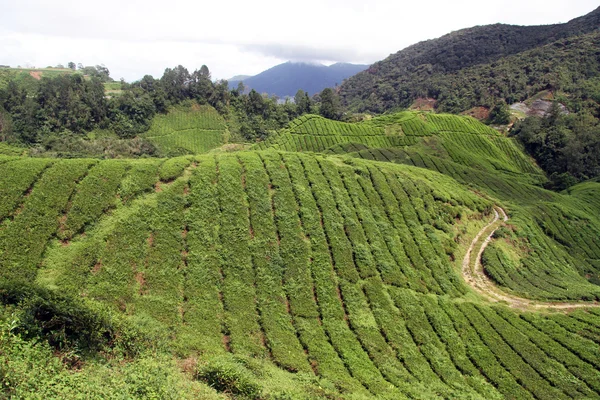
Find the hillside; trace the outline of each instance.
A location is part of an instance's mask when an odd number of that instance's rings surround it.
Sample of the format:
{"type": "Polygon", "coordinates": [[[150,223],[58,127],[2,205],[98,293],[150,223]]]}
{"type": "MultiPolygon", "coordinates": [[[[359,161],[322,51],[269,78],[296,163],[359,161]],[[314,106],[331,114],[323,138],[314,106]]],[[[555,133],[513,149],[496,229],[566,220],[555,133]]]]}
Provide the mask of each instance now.
{"type": "Polygon", "coordinates": [[[17,81],[18,82],[32,91],[36,86],[36,82],[40,80],[43,77],[54,77],[68,74],[72,74],[76,71],[66,68],[4,68],[0,67],[0,89],[6,88],[11,80],[17,81]]]}
{"type": "Polygon", "coordinates": [[[163,155],[199,154],[220,146],[225,143],[227,127],[222,116],[211,106],[193,103],[189,105],[184,105],[173,108],[168,113],[156,115],[151,122],[150,129],[141,136],[148,140],[156,146],[163,155]]]}
{"type": "MultiPolygon", "coordinates": [[[[563,24],[539,26],[516,26],[499,24],[469,28],[454,32],[437,39],[418,43],[396,53],[374,64],[365,71],[354,76],[341,86],[340,93],[343,102],[353,110],[379,112],[399,107],[408,107],[418,97],[432,97],[444,102],[444,110],[463,111],[474,105],[488,105],[489,101],[471,105],[469,96],[481,96],[497,100],[503,97],[510,103],[519,99],[511,99],[513,88],[503,82],[500,87],[507,86],[508,93],[488,93],[488,85],[473,83],[478,87],[472,92],[461,86],[462,81],[453,81],[453,75],[478,65],[487,65],[483,76],[492,75],[502,76],[505,71],[496,64],[498,60],[505,65],[511,65],[509,61],[502,61],[506,57],[529,51],[554,42],[565,43],[566,38],[589,33],[597,30],[600,25],[600,8],[586,15],[563,24]],[[444,81],[451,82],[451,85],[444,85],[444,81]]],[[[534,75],[528,67],[521,73],[517,67],[510,67],[510,75],[519,74],[534,78],[536,84],[548,83],[542,76],[534,75]]],[[[470,78],[479,77],[479,70],[471,74],[465,72],[470,78]]],[[[572,58],[566,56],[562,59],[574,62],[580,57],[572,58]]],[[[556,69],[546,67],[545,72],[551,71],[556,74],[556,69]]],[[[524,85],[532,83],[530,78],[524,85]]],[[[593,64],[598,61],[592,58],[593,64]]]]}
{"type": "Polygon", "coordinates": [[[18,398],[33,390],[41,397],[64,397],[205,398],[389,398],[559,399],[600,397],[600,313],[596,307],[600,298],[600,221],[597,216],[600,184],[588,181],[560,194],[542,189],[543,175],[516,143],[469,117],[403,112],[350,125],[306,115],[253,151],[142,160],[61,160],[0,155],[0,299],[6,305],[1,314],[0,358],[11,385],[4,393],[18,398]],[[15,334],[24,330],[55,347],[32,347],[15,334]],[[64,360],[50,368],[38,368],[40,360],[55,360],[52,350],[64,360]],[[42,300],[21,302],[25,293],[35,293],[42,300]],[[31,371],[12,381],[11,372],[31,371]],[[61,320],[77,321],[66,331],[61,320]],[[92,356],[81,350],[92,341],[92,356]],[[488,279],[490,287],[478,286],[479,279],[488,279]]]}
{"type": "Polygon", "coordinates": [[[229,81],[229,88],[235,89],[241,80],[248,90],[253,89],[260,93],[265,93],[282,97],[288,96],[293,97],[298,90],[302,90],[312,95],[319,92],[328,87],[333,87],[341,84],[343,80],[367,68],[367,65],[359,65],[343,63],[338,63],[328,66],[317,64],[289,62],[275,66],[257,75],[240,80],[234,80],[229,81]]]}

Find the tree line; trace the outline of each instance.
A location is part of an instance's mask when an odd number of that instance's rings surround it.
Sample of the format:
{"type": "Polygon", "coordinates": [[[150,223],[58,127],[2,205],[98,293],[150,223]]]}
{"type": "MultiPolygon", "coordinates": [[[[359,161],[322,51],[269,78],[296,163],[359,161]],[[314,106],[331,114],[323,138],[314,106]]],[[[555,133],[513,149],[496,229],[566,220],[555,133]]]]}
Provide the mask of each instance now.
{"type": "MultiPolygon", "coordinates": [[[[293,100],[279,105],[276,98],[270,98],[253,90],[246,94],[242,85],[230,91],[226,80],[212,81],[209,69],[205,65],[191,73],[184,67],[180,65],[174,68],[167,68],[158,80],[148,74],[134,84],[121,81],[119,94],[106,96],[104,82],[112,81],[107,68],[99,69],[91,67],[96,73],[85,74],[66,74],[53,77],[43,77],[32,86],[31,82],[12,79],[4,88],[0,87],[0,141],[17,142],[22,144],[48,146],[59,141],[84,138],[87,133],[96,129],[106,130],[113,133],[116,139],[130,139],[136,137],[149,129],[153,117],[158,113],[166,113],[170,107],[189,100],[212,106],[225,117],[230,127],[242,140],[249,141],[263,140],[272,131],[286,126],[288,122],[300,115],[308,113],[320,113],[329,118],[338,118],[342,115],[339,100],[331,88],[311,97],[307,92],[299,90],[293,100]]],[[[78,70],[85,71],[87,67],[78,70]]]]}

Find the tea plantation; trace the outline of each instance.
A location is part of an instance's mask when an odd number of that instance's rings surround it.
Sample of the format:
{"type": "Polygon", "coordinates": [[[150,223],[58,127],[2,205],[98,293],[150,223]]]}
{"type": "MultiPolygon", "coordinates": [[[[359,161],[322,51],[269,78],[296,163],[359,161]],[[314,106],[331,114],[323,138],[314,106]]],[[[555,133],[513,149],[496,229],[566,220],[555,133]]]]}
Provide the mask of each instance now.
{"type": "MultiPolygon", "coordinates": [[[[543,189],[544,175],[512,140],[468,117],[403,112],[352,124],[305,115],[250,151],[140,160],[39,159],[0,154],[0,298],[3,302],[0,336],[0,392],[4,397],[81,398],[430,399],[441,398],[498,399],[543,399],[600,398],[600,221],[600,182],[584,182],[561,194],[543,189]],[[461,272],[463,258],[480,250],[484,272],[498,291],[542,305],[534,308],[492,300],[474,290],[461,272]],[[506,210],[509,220],[496,222],[490,244],[469,248],[476,235],[493,220],[496,207],[506,210]],[[566,306],[558,311],[545,304],[566,306]]],[[[167,147],[172,143],[198,153],[213,145],[185,140],[187,123],[184,116],[177,131],[162,130],[158,119],[149,137],[167,147]]],[[[194,138],[222,127],[216,119],[194,138]]]]}
{"type": "Polygon", "coordinates": [[[189,107],[181,105],[165,114],[160,114],[153,119],[150,129],[143,136],[149,140],[165,154],[174,154],[178,155],[189,153],[193,154],[202,153],[222,145],[225,139],[224,135],[227,129],[225,122],[221,116],[212,106],[193,104],[189,107]]]}

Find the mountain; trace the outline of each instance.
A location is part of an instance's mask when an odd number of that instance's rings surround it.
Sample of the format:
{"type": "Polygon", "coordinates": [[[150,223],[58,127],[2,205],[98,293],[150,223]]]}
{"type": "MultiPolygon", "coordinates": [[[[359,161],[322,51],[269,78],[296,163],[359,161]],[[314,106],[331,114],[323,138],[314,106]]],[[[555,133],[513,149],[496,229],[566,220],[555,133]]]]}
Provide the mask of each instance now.
{"type": "MultiPolygon", "coordinates": [[[[3,398],[58,398],[421,399],[456,398],[487,399],[545,399],[597,398],[600,393],[599,309],[600,289],[600,183],[588,181],[559,194],[541,188],[546,178],[515,141],[470,117],[419,112],[399,112],[356,123],[343,123],[308,114],[291,122],[287,128],[246,151],[222,151],[164,159],[57,159],[0,154],[0,354],[3,398]]],[[[210,131],[221,126],[209,109],[203,109],[195,120],[180,111],[169,121],[160,119],[154,128],[179,126],[182,133],[198,125],[210,131]]],[[[161,133],[170,136],[178,133],[170,128],[161,133]]]]}
{"type": "Polygon", "coordinates": [[[233,81],[241,81],[247,79],[251,77],[251,75],[237,75],[233,77],[229,79],[228,78],[228,82],[233,81]]]}
{"type": "MultiPolygon", "coordinates": [[[[270,95],[276,95],[280,97],[291,96],[293,97],[300,88],[311,95],[321,91],[327,87],[333,87],[342,83],[343,80],[367,68],[367,65],[362,65],[343,63],[337,63],[330,66],[325,66],[321,64],[315,64],[291,62],[287,62],[271,68],[255,76],[241,80],[248,89],[253,89],[260,93],[266,93],[270,95]]],[[[232,80],[228,82],[232,89],[238,86],[239,80],[232,80]]]]}
{"type": "MultiPolygon", "coordinates": [[[[437,89],[437,85],[429,82],[437,80],[442,81],[444,77],[478,65],[488,65],[493,70],[497,61],[505,57],[517,54],[555,42],[563,41],[567,38],[596,31],[600,26],[600,7],[592,12],[563,24],[536,26],[518,26],[499,24],[474,27],[453,32],[437,39],[421,42],[406,48],[371,66],[366,70],[350,78],[340,86],[340,95],[344,104],[357,111],[367,110],[378,112],[398,107],[407,107],[418,97],[444,98],[437,89]]],[[[456,90],[470,95],[460,84],[455,84],[456,90]]]]}

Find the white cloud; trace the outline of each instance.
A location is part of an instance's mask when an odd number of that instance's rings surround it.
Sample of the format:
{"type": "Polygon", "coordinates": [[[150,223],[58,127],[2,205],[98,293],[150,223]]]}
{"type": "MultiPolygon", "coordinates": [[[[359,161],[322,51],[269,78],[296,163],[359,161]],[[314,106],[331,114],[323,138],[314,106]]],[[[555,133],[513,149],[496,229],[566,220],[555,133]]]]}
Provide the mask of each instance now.
{"type": "Polygon", "coordinates": [[[97,3],[68,0],[56,3],[39,0],[21,0],[3,4],[0,19],[0,64],[45,66],[72,61],[87,65],[106,64],[114,78],[139,79],[146,73],[159,77],[165,68],[182,64],[192,71],[205,63],[211,69],[214,78],[226,78],[239,74],[254,74],[289,59],[371,63],[418,41],[434,38],[461,28],[498,22],[529,25],[564,22],[593,10],[598,4],[593,0],[507,0],[484,4],[476,0],[411,2],[375,0],[309,0],[291,3],[279,0],[254,1],[222,0],[209,2],[174,0],[168,2],[152,0],[107,0],[97,3]]]}

